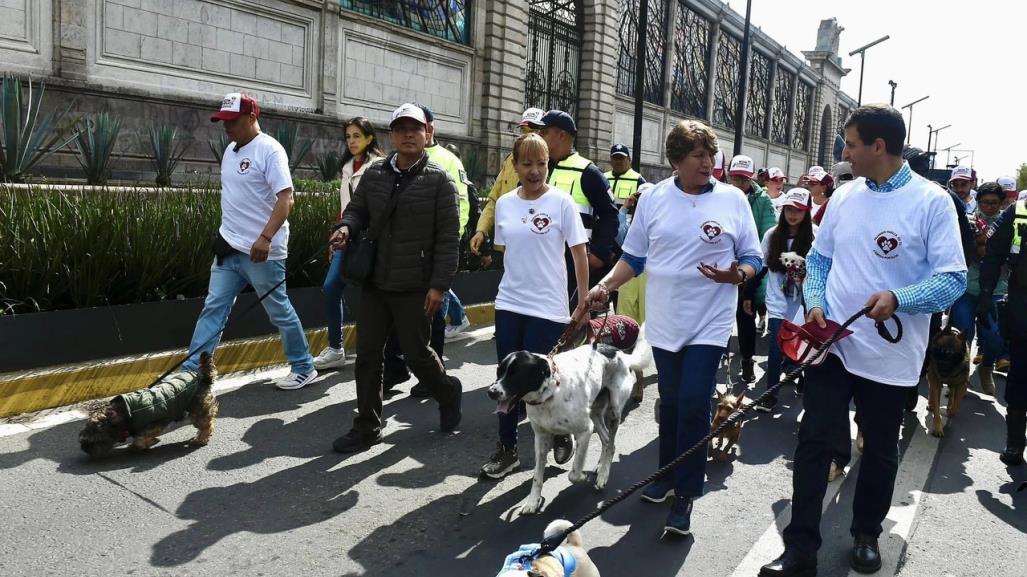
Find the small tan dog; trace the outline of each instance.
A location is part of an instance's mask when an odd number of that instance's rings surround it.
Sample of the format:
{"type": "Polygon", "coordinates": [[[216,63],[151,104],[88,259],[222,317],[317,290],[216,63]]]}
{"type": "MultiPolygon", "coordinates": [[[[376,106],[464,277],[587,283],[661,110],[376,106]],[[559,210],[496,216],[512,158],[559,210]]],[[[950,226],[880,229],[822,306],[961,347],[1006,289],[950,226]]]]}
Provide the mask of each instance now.
{"type": "MultiPolygon", "coordinates": [[[[526,567],[517,562],[517,553],[507,557],[505,565],[496,577],[601,577],[598,569],[583,548],[583,542],[579,531],[573,531],[567,537],[564,543],[557,548],[553,553],[544,555],[532,561],[526,567]]],[[[550,523],[544,531],[544,537],[547,538],[568,528],[572,525],[569,521],[560,519],[550,523]]]]}
{"type": "MultiPolygon", "coordinates": [[[[742,407],[745,397],[745,392],[740,395],[718,393],[716,410],[710,431],[716,430],[733,413],[742,407]]],[[[719,461],[727,461],[729,452],[732,447],[739,443],[743,422],[739,420],[724,429],[719,436],[711,441],[710,449],[711,458],[719,440],[719,461]]]]}
{"type": "Polygon", "coordinates": [[[933,412],[932,435],[939,437],[945,436],[941,413],[941,393],[943,385],[949,385],[947,414],[950,419],[957,416],[961,402],[966,393],[970,374],[970,358],[965,335],[953,327],[946,327],[931,339],[928,349],[928,368],[927,375],[929,386],[929,410],[933,412]]]}

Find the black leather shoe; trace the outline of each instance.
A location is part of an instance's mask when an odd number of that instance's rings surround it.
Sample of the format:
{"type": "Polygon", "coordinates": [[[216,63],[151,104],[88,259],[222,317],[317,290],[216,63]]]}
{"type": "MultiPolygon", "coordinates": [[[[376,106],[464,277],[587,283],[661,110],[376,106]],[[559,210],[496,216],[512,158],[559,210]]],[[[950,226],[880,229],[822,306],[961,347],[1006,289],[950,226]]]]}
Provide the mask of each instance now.
{"type": "Polygon", "coordinates": [[[431,396],[431,390],[429,386],[421,382],[419,382],[411,388],[410,393],[410,397],[421,398],[426,398],[431,396]]]}
{"type": "Polygon", "coordinates": [[[854,544],[851,555],[850,564],[851,568],[860,573],[868,574],[877,572],[882,567],[882,562],[878,546],[878,541],[877,537],[869,535],[856,535],[854,544]]]}
{"type": "Polygon", "coordinates": [[[439,409],[440,417],[440,431],[446,433],[451,432],[457,429],[462,419],[461,405],[462,397],[462,385],[459,379],[455,377],[448,377],[452,387],[446,399],[440,399],[439,409]]]}
{"type": "Polygon", "coordinates": [[[333,444],[333,450],[340,453],[353,453],[362,452],[377,444],[381,443],[383,438],[381,432],[373,433],[365,433],[355,430],[350,430],[347,434],[335,440],[333,444]]]}
{"type": "Polygon", "coordinates": [[[1019,448],[1007,447],[999,456],[1000,461],[1008,466],[1014,466],[1023,465],[1025,462],[1023,454],[1025,449],[1019,448]]]}
{"type": "Polygon", "coordinates": [[[763,566],[759,573],[759,577],[816,577],[817,573],[817,565],[815,556],[806,556],[790,550],[785,550],[785,552],[777,559],[763,566]]]}
{"type": "Polygon", "coordinates": [[[564,464],[568,462],[573,455],[574,449],[572,440],[569,435],[556,435],[554,438],[554,445],[553,449],[554,459],[557,464],[564,464]]]}

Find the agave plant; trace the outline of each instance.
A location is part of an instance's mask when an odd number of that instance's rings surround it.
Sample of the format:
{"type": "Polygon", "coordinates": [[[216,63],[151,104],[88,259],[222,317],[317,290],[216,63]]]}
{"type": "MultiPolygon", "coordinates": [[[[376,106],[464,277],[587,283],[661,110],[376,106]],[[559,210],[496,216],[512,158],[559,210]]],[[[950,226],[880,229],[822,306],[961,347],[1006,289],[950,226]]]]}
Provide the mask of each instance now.
{"type": "Polygon", "coordinates": [[[0,175],[6,181],[21,182],[37,164],[73,140],[76,134],[64,140],[61,126],[72,104],[60,112],[52,111],[40,117],[42,97],[45,91],[45,83],[39,82],[38,90],[34,90],[30,79],[27,83],[27,98],[20,80],[5,74],[0,87],[0,166],[0,175]]]}
{"type": "Polygon", "coordinates": [[[121,119],[112,117],[108,112],[102,112],[80,122],[78,133],[74,141],[76,156],[85,173],[89,185],[105,185],[109,179],[111,174],[111,167],[114,157],[113,152],[121,130],[122,124],[121,119]]]}
{"type": "Polygon", "coordinates": [[[176,128],[166,125],[148,127],[149,140],[152,151],[151,163],[156,174],[156,185],[161,186],[169,186],[171,182],[171,176],[185,152],[188,144],[188,138],[179,136],[176,128]]]}
{"type": "Polygon", "coordinates": [[[311,149],[313,142],[309,140],[299,141],[298,136],[299,129],[297,124],[293,123],[285,123],[278,126],[275,132],[275,139],[282,145],[286,152],[289,159],[290,167],[290,171],[295,172],[311,149]]]}
{"type": "Polygon", "coordinates": [[[315,157],[322,182],[330,182],[338,178],[342,165],[341,160],[341,156],[337,150],[328,150],[318,153],[315,157]]]}
{"type": "Polygon", "coordinates": [[[221,165],[224,152],[228,147],[231,142],[229,138],[225,132],[219,132],[216,138],[208,140],[208,145],[219,166],[221,165]]]}

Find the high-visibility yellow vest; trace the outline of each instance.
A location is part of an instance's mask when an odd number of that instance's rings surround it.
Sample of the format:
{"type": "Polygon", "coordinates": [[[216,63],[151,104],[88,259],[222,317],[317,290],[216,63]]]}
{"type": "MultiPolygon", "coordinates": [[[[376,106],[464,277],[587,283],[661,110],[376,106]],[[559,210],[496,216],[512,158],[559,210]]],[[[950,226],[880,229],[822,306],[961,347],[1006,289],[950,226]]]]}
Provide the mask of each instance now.
{"type": "Polygon", "coordinates": [[[626,200],[637,191],[640,183],[641,175],[632,169],[627,169],[629,170],[620,175],[614,175],[612,170],[605,173],[606,178],[610,181],[612,194],[617,205],[623,205],[626,200]]]}
{"type": "Polygon", "coordinates": [[[436,143],[435,145],[427,147],[425,151],[430,160],[442,167],[452,177],[459,196],[458,202],[459,228],[458,234],[462,235],[469,220],[470,207],[466,182],[467,178],[463,164],[457,156],[447,149],[436,143]]]}
{"type": "Polygon", "coordinates": [[[548,180],[549,185],[560,189],[570,194],[580,214],[582,214],[587,236],[591,238],[593,208],[587,197],[582,190],[581,180],[583,173],[592,163],[576,152],[558,163],[551,173],[548,180]]]}
{"type": "Polygon", "coordinates": [[[1021,200],[1016,203],[1013,225],[1013,235],[1010,254],[1019,254],[1024,236],[1027,236],[1027,200],[1021,200]]]}

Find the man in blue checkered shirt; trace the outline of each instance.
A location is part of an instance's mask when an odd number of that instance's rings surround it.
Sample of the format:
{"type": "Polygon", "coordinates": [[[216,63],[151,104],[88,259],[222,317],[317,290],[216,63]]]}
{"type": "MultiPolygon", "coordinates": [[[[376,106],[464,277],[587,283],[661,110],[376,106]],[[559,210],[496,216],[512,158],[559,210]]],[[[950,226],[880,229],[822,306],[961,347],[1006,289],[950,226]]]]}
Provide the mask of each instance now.
{"type": "Polygon", "coordinates": [[[874,573],[882,566],[877,540],[891,503],[898,463],[898,437],[908,389],[918,385],[927,344],[931,314],[947,309],[966,289],[966,267],[955,210],[945,190],[915,174],[901,156],[906,132],[901,112],[885,105],[860,106],[845,123],[844,161],[850,161],[857,179],[836,190],[808,257],[804,295],[808,311],[806,321],[823,325],[826,318],[840,323],[866,306],[872,310],[852,325],[853,334],[835,345],[822,365],[806,369],[804,412],[795,453],[791,523],[783,530],[784,554],[761,569],[761,577],[798,577],[815,575],[821,537],[819,527],[832,453],[832,441],[843,427],[847,434],[849,402],[854,399],[861,416],[864,450],[853,502],[852,534],[855,540],[849,563],[856,572],[874,573]],[[895,316],[902,322],[904,336],[894,345],[880,338],[874,321],[886,321],[895,316]]]}

